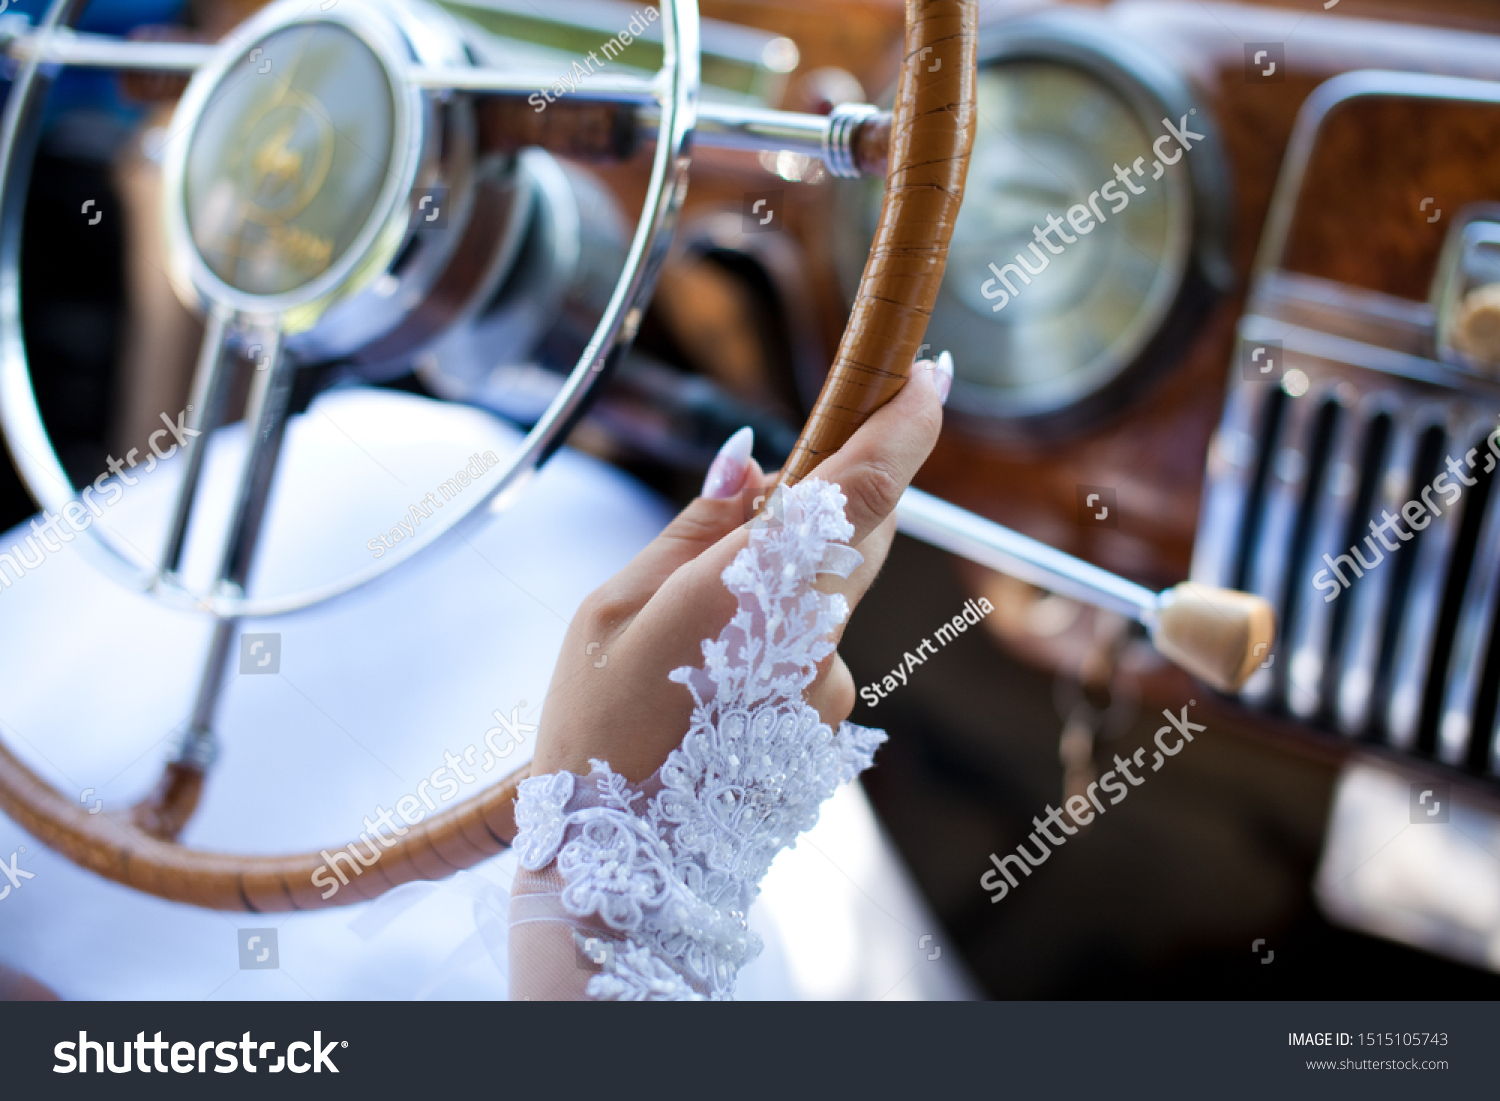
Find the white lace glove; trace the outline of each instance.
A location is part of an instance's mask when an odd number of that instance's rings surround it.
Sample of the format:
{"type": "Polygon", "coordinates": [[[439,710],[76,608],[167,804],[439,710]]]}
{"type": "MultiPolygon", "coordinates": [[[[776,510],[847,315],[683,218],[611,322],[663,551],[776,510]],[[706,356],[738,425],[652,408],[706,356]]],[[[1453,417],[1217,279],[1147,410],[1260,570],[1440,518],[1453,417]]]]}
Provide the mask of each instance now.
{"type": "Polygon", "coordinates": [[[868,765],[885,733],[844,722],[835,733],[803,698],[820,662],[835,649],[828,636],[850,613],[844,596],[817,592],[812,583],[821,572],[846,578],[864,559],[845,542],[853,535],[839,486],[811,479],[775,493],[764,518],[753,523],[749,543],[721,574],[739,608],[717,640],[703,640],[704,667],[675,669],[670,679],[687,686],[696,701],[689,731],[658,771],[636,786],[596,759],[587,778],[566,771],[527,779],[518,789],[516,850],[521,864],[511,901],[511,997],[670,1000],[731,997],[738,969],[760,952],[760,940],[747,929],[746,915],[773,858],[816,822],[821,803],[868,765]]]}

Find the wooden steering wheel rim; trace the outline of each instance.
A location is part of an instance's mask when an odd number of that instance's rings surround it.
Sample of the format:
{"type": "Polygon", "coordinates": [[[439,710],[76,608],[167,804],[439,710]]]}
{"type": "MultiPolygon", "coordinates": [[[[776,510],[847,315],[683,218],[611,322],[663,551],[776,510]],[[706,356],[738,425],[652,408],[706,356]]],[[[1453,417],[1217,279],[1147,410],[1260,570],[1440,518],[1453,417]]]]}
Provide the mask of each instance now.
{"type": "MultiPolygon", "coordinates": [[[[875,238],[837,356],[821,394],[782,476],[789,484],[803,477],[905,385],[939,288],[962,195],[975,128],[977,0],[906,0],[905,51],[892,120],[887,185],[875,238]]],[[[316,909],[371,899],[402,883],[449,876],[503,850],[515,836],[514,797],[529,765],[446,811],[407,829],[357,874],[334,873],[322,851],[271,857],[198,851],[152,837],[127,819],[95,814],[59,793],[0,742],[0,808],[39,841],[100,876],[160,897],[214,909],[265,912],[316,909]],[[328,899],[312,878],[322,869],[322,886],[346,879],[328,899]]],[[[360,852],[359,841],[343,848],[360,852]]]]}
{"type": "Polygon", "coordinates": [[[905,54],[896,95],[889,147],[887,184],[877,229],[846,328],[829,375],[781,477],[787,485],[801,480],[901,389],[909,375],[941,283],[954,226],[962,199],[975,126],[977,3],[952,0],[925,3],[907,0],[905,54]]]}

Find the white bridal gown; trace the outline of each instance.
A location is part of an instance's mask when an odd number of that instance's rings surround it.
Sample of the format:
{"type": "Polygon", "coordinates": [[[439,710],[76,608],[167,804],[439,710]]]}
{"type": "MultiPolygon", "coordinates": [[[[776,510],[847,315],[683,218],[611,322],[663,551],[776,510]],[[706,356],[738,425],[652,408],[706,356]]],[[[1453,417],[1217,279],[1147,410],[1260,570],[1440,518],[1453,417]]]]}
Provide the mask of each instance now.
{"type": "MultiPolygon", "coordinates": [[[[625,474],[565,450],[522,492],[509,510],[350,596],[296,615],[245,624],[244,631],[279,635],[279,670],[267,676],[230,671],[218,710],[220,756],[184,842],[202,849],[268,853],[346,846],[370,816],[413,793],[452,755],[482,747],[500,715],[535,722],[568,619],[583,598],[659,532],[670,510],[625,474]]],[[[510,851],[441,882],[406,884],[377,900],[308,914],[219,913],[155,899],[81,871],[0,815],[0,860],[31,874],[0,899],[0,962],[37,978],[67,999],[505,998],[509,988],[508,910],[518,857],[510,851]]],[[[123,588],[87,560],[81,535],[0,593],[0,735],[32,768],[85,805],[122,809],[153,785],[191,706],[211,624],[202,616],[168,609],[123,588]]],[[[799,843],[776,858],[747,917],[746,944],[763,939],[765,949],[738,973],[738,998],[953,998],[972,989],[856,785],[843,784],[799,843]]],[[[253,591],[284,592],[333,579],[373,561],[367,543],[479,452],[509,453],[519,435],[482,412],[396,393],[355,389],[326,394],[292,423],[252,584],[253,591]]],[[[238,425],[214,436],[204,479],[205,510],[190,535],[187,572],[202,579],[212,567],[245,438],[238,425]]],[[[171,461],[127,488],[99,521],[152,558],[158,551],[179,470],[171,461]]],[[[489,776],[428,785],[428,796],[455,801],[531,757],[532,734],[489,776]]],[[[611,926],[605,938],[627,958],[629,938],[611,926]]],[[[579,957],[578,983],[599,979],[601,970],[579,957]]],[[[690,981],[691,992],[724,993],[725,983],[690,981]]],[[[30,531],[26,525],[0,538],[2,552],[30,531]]]]}

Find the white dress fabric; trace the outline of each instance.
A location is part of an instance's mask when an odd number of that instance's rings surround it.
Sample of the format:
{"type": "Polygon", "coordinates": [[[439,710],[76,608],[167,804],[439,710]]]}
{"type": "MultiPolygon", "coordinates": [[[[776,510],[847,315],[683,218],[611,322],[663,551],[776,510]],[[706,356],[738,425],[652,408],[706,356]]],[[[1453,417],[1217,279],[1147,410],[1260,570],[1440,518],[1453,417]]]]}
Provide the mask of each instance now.
{"type": "Polygon", "coordinates": [[[516,999],[698,1000],[731,998],[739,969],[760,951],[760,942],[745,918],[773,859],[816,823],[821,803],[868,765],[885,733],[845,722],[834,732],[803,698],[820,661],[835,650],[829,635],[849,614],[846,598],[813,589],[819,573],[847,577],[863,558],[845,543],[853,534],[840,488],[815,479],[777,490],[764,516],[752,524],[749,541],[722,575],[739,608],[716,640],[703,640],[704,666],[678,668],[669,677],[690,690],[696,703],[685,739],[654,775],[635,786],[596,759],[587,778],[566,771],[530,778],[519,787],[515,849],[521,863],[510,905],[511,994],[516,999]]]}

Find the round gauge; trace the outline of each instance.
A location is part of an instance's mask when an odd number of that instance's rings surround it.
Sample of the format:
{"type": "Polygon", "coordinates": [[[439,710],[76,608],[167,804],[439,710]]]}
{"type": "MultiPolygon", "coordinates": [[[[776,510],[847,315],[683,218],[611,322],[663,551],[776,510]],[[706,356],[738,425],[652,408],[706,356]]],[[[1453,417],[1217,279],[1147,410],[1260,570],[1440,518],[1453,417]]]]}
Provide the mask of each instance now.
{"type": "Polygon", "coordinates": [[[207,267],[230,287],[254,295],[278,295],[306,285],[339,260],[367,224],[389,176],[396,119],[393,92],[379,57],[351,31],[333,23],[313,22],[274,32],[248,52],[231,77],[220,84],[199,118],[186,159],[185,196],[189,234],[207,267]]]}
{"type": "Polygon", "coordinates": [[[977,131],[965,199],[957,220],[942,294],[928,333],[953,351],[965,382],[1019,414],[1056,408],[1111,377],[1159,322],[1181,282],[1187,262],[1191,212],[1184,172],[1153,168],[1152,134],[1128,104],[1083,71],[1042,61],[996,65],[979,74],[977,131]]]}
{"type": "Polygon", "coordinates": [[[1179,76],[1121,36],[1100,28],[1098,15],[1059,12],[998,25],[981,49],[975,140],[944,279],[924,337],[930,348],[950,350],[957,377],[948,407],[963,423],[1003,434],[1026,434],[1118,407],[1123,384],[1146,377],[1149,365],[1163,363],[1205,299],[1204,289],[1225,282],[1220,218],[1226,184],[1212,130],[1179,76]]]}

